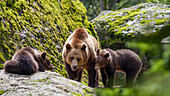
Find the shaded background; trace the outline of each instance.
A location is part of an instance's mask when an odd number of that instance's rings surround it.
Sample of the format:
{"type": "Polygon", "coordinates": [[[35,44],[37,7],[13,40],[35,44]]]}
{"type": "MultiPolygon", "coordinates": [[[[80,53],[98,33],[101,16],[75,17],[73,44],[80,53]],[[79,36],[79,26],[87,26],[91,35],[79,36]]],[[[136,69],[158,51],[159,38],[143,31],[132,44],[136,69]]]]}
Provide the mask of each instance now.
{"type": "Polygon", "coordinates": [[[164,4],[168,4],[168,5],[170,4],[170,0],[80,0],[84,5],[86,7],[87,11],[88,20],[91,20],[95,18],[101,11],[106,10],[118,10],[124,8],[130,7],[138,4],[145,3],[155,3],[164,4]]]}

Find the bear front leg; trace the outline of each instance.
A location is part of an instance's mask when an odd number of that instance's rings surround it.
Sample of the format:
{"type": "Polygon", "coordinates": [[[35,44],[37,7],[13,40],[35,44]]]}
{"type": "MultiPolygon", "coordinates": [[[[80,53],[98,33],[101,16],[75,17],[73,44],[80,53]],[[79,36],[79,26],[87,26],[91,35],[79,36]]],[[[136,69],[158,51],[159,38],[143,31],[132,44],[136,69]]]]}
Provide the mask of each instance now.
{"type": "Polygon", "coordinates": [[[81,82],[81,81],[83,70],[82,69],[78,69],[76,70],[77,76],[74,80],[79,81],[77,82],[81,82]]]}
{"type": "Polygon", "coordinates": [[[93,87],[98,87],[99,83],[99,71],[98,70],[96,71],[94,67],[95,63],[91,61],[90,62],[85,65],[87,65],[87,69],[86,69],[88,73],[88,86],[93,87]]]}
{"type": "Polygon", "coordinates": [[[88,73],[88,86],[93,87],[98,87],[99,85],[99,71],[97,70],[95,70],[95,62],[92,61],[94,60],[90,61],[85,65],[87,65],[87,69],[86,69],[88,73]]]}
{"type": "Polygon", "coordinates": [[[106,85],[108,77],[106,73],[104,68],[101,68],[100,70],[102,77],[102,82],[106,88],[106,85]]]}
{"type": "Polygon", "coordinates": [[[99,71],[93,70],[87,70],[88,72],[88,79],[89,83],[88,81],[88,86],[93,87],[98,87],[98,84],[99,80],[95,80],[97,77],[98,79],[97,73],[95,73],[99,71]]]}
{"type": "Polygon", "coordinates": [[[110,76],[107,83],[106,87],[109,88],[113,88],[114,83],[114,79],[115,79],[114,75],[112,76],[110,76]]]}
{"type": "Polygon", "coordinates": [[[104,70],[104,71],[107,77],[106,87],[109,88],[113,88],[113,86],[115,82],[115,76],[116,70],[114,69],[111,71],[107,69],[104,70]]]}
{"type": "Polygon", "coordinates": [[[78,69],[75,71],[72,70],[70,65],[65,62],[65,65],[67,73],[70,79],[75,80],[79,82],[81,81],[82,74],[83,70],[79,69],[78,69]]]}

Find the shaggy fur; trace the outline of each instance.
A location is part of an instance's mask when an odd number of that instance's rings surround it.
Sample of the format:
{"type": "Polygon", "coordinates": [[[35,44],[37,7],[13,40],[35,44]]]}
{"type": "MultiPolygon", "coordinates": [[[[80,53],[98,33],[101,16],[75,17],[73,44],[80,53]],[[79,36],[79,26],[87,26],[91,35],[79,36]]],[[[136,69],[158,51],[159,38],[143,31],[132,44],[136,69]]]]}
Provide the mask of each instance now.
{"type": "Polygon", "coordinates": [[[33,49],[29,47],[26,47],[22,49],[15,53],[13,57],[12,56],[12,60],[7,60],[4,64],[4,66],[5,72],[18,74],[25,75],[29,75],[34,73],[38,71],[45,71],[45,69],[50,70],[54,69],[53,68],[53,65],[51,64],[49,60],[46,56],[46,52],[41,52],[35,49],[33,49]]]}
{"type": "MultiPolygon", "coordinates": [[[[79,28],[78,28],[71,34],[65,43],[64,47],[63,48],[62,56],[64,61],[69,78],[80,82],[81,80],[83,69],[86,69],[88,73],[88,77],[89,83],[87,84],[91,87],[93,87],[98,86],[98,82],[95,82],[96,72],[94,68],[94,60],[96,56],[96,52],[98,48],[99,50],[99,44],[97,40],[92,36],[86,32],[86,30],[79,28]]],[[[98,75],[97,76],[98,78],[98,75]]]]}
{"type": "Polygon", "coordinates": [[[99,68],[102,76],[102,81],[105,86],[106,87],[110,87],[112,88],[114,84],[115,80],[115,76],[116,70],[121,71],[126,73],[126,87],[133,87],[134,84],[137,76],[140,71],[142,67],[142,63],[138,55],[132,51],[127,49],[122,49],[114,51],[110,49],[103,49],[101,52],[97,51],[97,56],[95,60],[96,64],[95,65],[95,69],[98,70],[99,68]]]}

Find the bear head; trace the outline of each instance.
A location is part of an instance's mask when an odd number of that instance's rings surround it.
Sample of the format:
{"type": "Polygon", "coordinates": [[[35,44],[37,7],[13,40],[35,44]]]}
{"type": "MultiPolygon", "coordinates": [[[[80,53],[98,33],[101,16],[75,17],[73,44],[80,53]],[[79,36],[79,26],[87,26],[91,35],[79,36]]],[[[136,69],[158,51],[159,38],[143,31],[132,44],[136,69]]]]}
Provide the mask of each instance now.
{"type": "Polygon", "coordinates": [[[39,57],[42,64],[45,68],[45,69],[50,70],[51,70],[55,67],[49,62],[51,61],[47,58],[46,54],[47,55],[45,51],[43,52],[41,52],[40,57],[39,57]]]}
{"type": "Polygon", "coordinates": [[[100,68],[104,68],[108,65],[106,64],[109,64],[110,60],[109,55],[110,57],[110,53],[104,50],[103,49],[100,53],[100,49],[97,50],[97,55],[95,59],[95,70],[99,70],[100,68]]]}
{"type": "Polygon", "coordinates": [[[67,63],[70,65],[72,70],[75,71],[79,68],[81,68],[88,60],[88,48],[86,43],[80,44],[78,45],[77,43],[76,46],[70,45],[72,44],[67,43],[65,47],[66,47],[66,58],[65,58],[67,63]]]}

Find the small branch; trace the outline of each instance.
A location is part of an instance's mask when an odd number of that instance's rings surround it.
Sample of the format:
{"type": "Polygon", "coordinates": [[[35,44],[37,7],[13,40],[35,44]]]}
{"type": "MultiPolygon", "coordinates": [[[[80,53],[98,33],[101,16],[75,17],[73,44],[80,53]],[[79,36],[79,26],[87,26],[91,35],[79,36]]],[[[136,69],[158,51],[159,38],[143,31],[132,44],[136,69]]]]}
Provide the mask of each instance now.
{"type": "Polygon", "coordinates": [[[120,9],[131,1],[132,0],[129,0],[127,1],[119,7],[116,9],[120,9]]]}

